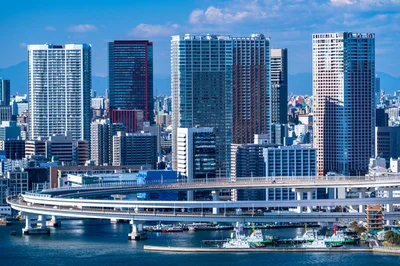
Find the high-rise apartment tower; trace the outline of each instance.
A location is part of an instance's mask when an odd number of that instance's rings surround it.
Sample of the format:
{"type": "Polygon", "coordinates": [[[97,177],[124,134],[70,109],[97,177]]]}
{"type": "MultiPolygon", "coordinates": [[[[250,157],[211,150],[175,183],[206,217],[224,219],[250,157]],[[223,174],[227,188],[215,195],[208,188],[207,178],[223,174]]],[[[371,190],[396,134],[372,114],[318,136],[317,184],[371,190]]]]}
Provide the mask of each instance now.
{"type": "Polygon", "coordinates": [[[314,115],[313,119],[314,133],[314,145],[317,150],[317,173],[322,176],[328,172],[334,172],[346,175],[364,175],[368,170],[369,158],[374,154],[374,131],[375,117],[374,100],[375,78],[375,35],[371,33],[338,32],[334,33],[313,34],[312,38],[313,66],[313,97],[314,115]]]}
{"type": "Polygon", "coordinates": [[[64,135],[67,131],[72,133],[72,140],[77,140],[82,139],[90,141],[90,124],[91,116],[90,101],[91,79],[91,45],[83,44],[71,44],[61,45],[46,44],[42,45],[28,45],[28,78],[29,86],[28,90],[29,98],[29,139],[35,139],[38,137],[46,137],[55,134],[59,134],[64,135]]]}
{"type": "Polygon", "coordinates": [[[188,34],[173,36],[171,43],[171,69],[172,87],[173,143],[172,147],[173,157],[173,168],[177,170],[177,128],[212,127],[215,133],[216,151],[216,166],[217,176],[228,176],[230,168],[230,148],[232,133],[232,40],[229,36],[221,35],[211,35],[199,36],[188,34]]]}

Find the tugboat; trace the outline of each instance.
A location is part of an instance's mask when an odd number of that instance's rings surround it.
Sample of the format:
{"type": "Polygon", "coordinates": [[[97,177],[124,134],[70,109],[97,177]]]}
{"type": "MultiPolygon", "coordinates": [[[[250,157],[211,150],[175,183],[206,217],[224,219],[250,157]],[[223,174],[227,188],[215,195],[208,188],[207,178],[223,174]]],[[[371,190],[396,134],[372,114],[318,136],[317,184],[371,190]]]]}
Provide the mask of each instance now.
{"type": "Polygon", "coordinates": [[[251,246],[260,247],[264,247],[268,245],[271,245],[276,244],[279,238],[275,236],[264,236],[261,229],[255,229],[254,224],[253,226],[253,230],[252,234],[248,237],[247,236],[247,240],[250,245],[251,246]]]}
{"type": "Polygon", "coordinates": [[[334,226],[334,232],[332,236],[325,239],[325,242],[333,247],[343,246],[343,244],[357,244],[359,240],[359,238],[358,237],[348,236],[342,231],[337,231],[337,228],[335,223],[334,226]]]}
{"type": "Polygon", "coordinates": [[[305,231],[303,235],[301,236],[297,236],[293,239],[295,243],[296,242],[305,242],[310,243],[314,241],[316,239],[314,235],[316,234],[316,231],[312,229],[310,231],[307,229],[307,225],[305,225],[305,231]]]}
{"type": "Polygon", "coordinates": [[[235,229],[235,236],[228,239],[227,240],[224,244],[223,242],[222,248],[229,249],[248,249],[250,248],[250,244],[249,243],[244,235],[240,235],[239,230],[240,229],[235,229]]]}

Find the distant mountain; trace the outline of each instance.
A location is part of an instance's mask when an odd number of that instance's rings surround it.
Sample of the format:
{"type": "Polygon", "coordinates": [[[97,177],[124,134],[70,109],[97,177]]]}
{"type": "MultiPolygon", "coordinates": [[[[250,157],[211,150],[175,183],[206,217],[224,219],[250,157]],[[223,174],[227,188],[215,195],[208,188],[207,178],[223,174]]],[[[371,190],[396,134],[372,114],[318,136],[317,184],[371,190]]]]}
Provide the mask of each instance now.
{"type": "Polygon", "coordinates": [[[24,61],[20,63],[6,68],[0,68],[0,77],[10,80],[11,91],[11,95],[14,95],[18,93],[20,95],[26,94],[28,90],[28,66],[27,61],[24,61]]]}
{"type": "Polygon", "coordinates": [[[376,73],[380,79],[380,88],[385,90],[385,93],[393,94],[395,91],[400,90],[400,77],[394,77],[386,73],[382,72],[376,72],[376,73]]]}
{"type": "MultiPolygon", "coordinates": [[[[27,86],[28,80],[27,73],[28,69],[27,60],[7,68],[0,68],[0,77],[11,80],[11,94],[13,95],[17,93],[21,95],[27,93],[28,85],[27,86]]],[[[292,93],[297,95],[312,94],[312,73],[299,73],[297,74],[289,75],[289,95],[292,93]]],[[[169,76],[165,75],[154,75],[154,95],[171,95],[171,80],[169,76]]],[[[392,93],[400,89],[400,77],[395,77],[383,72],[377,72],[378,75],[381,81],[381,88],[385,89],[385,93],[392,93]]],[[[92,88],[97,91],[97,95],[105,95],[105,92],[108,87],[108,77],[92,76],[92,88]]]]}

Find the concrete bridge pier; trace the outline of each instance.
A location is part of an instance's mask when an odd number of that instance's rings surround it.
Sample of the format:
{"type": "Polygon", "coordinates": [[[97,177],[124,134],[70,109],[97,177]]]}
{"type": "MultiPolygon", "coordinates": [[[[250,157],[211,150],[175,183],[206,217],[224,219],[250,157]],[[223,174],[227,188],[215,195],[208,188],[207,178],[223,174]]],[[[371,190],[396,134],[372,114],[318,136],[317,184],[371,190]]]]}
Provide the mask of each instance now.
{"type": "MultiPolygon", "coordinates": [[[[219,201],[219,191],[212,191],[211,194],[212,192],[213,201],[219,201]]],[[[220,213],[220,209],[218,208],[213,208],[212,213],[214,214],[218,214],[220,213]]]]}
{"type": "MultiPolygon", "coordinates": [[[[298,191],[295,191],[296,195],[296,199],[298,200],[302,200],[302,192],[298,191]]],[[[303,208],[302,206],[298,206],[297,209],[297,213],[302,213],[302,208],[303,208]]]]}
{"type": "MultiPolygon", "coordinates": [[[[293,190],[296,194],[296,199],[298,200],[302,200],[302,197],[303,193],[307,193],[307,200],[312,200],[312,195],[313,189],[293,189],[293,190]]],[[[313,212],[312,211],[313,206],[307,206],[307,212],[309,213],[313,212]]],[[[299,206],[297,208],[297,212],[299,213],[303,213],[302,212],[303,207],[299,206]]]]}
{"type": "MultiPolygon", "coordinates": [[[[307,191],[307,200],[312,200],[312,191],[307,191]]],[[[307,212],[310,213],[312,212],[312,206],[307,206],[307,212]]]]}
{"type": "Polygon", "coordinates": [[[33,221],[34,215],[29,214],[25,214],[25,226],[22,230],[22,234],[27,235],[47,234],[51,233],[50,232],[50,230],[46,225],[46,216],[40,214],[36,220],[37,221],[33,221]]]}
{"type": "Polygon", "coordinates": [[[133,219],[132,218],[130,222],[131,228],[131,233],[129,234],[128,235],[129,240],[137,240],[135,241],[147,239],[147,236],[143,229],[143,225],[144,221],[136,221],[133,219]]]}
{"type": "MultiPolygon", "coordinates": [[[[392,212],[393,208],[393,204],[392,203],[388,203],[387,205],[386,203],[386,212],[392,212]]],[[[394,198],[393,197],[393,189],[388,189],[386,191],[387,193],[387,197],[390,199],[394,198]]],[[[391,225],[392,223],[392,221],[387,219],[386,222],[387,225],[391,225]]]]}
{"type": "Polygon", "coordinates": [[[57,220],[55,216],[53,216],[55,215],[51,216],[51,220],[47,221],[46,222],[46,226],[49,227],[61,227],[61,221],[57,220]]]}
{"type": "MultiPolygon", "coordinates": [[[[365,198],[365,196],[366,190],[364,189],[359,189],[359,197],[360,199],[365,198]]],[[[359,205],[359,211],[360,213],[364,213],[365,211],[365,205],[359,205]]]]}

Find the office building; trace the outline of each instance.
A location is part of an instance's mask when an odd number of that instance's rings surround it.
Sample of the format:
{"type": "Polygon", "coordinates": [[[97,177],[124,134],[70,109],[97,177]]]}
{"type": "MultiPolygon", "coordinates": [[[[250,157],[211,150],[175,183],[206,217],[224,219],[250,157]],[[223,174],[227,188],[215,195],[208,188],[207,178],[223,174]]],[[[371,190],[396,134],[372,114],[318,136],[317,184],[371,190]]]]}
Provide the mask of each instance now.
{"type": "Polygon", "coordinates": [[[29,140],[25,142],[24,153],[25,151],[25,157],[32,156],[43,156],[49,160],[65,165],[85,165],[86,161],[89,160],[89,143],[85,140],[80,140],[76,141],[72,139],[72,135],[70,132],[66,132],[66,134],[62,135],[54,135],[47,138],[41,138],[34,140],[29,140]]]}
{"type": "Polygon", "coordinates": [[[374,104],[375,80],[375,35],[370,33],[363,33],[340,32],[334,33],[313,34],[312,38],[313,56],[313,108],[314,112],[313,129],[313,143],[317,151],[318,160],[317,161],[318,175],[324,175],[329,172],[334,172],[345,175],[362,175],[368,173],[368,163],[374,152],[375,111],[374,104]]]}
{"type": "Polygon", "coordinates": [[[5,152],[5,156],[7,159],[11,159],[15,160],[24,158],[25,156],[25,142],[24,140],[16,139],[12,139],[10,140],[4,140],[0,141],[0,150],[4,150],[5,152]]]}
{"type": "Polygon", "coordinates": [[[377,74],[375,77],[375,90],[374,99],[375,103],[374,101],[375,106],[379,104],[381,104],[381,95],[380,80],[380,76],[379,78],[377,74]]]}
{"type": "Polygon", "coordinates": [[[233,54],[232,81],[232,143],[236,144],[253,143],[253,138],[255,134],[265,134],[270,135],[271,112],[270,63],[270,40],[261,34],[252,34],[251,37],[232,37],[233,54]]]}
{"type": "Polygon", "coordinates": [[[92,122],[91,127],[91,160],[93,160],[96,165],[112,165],[113,147],[113,136],[117,135],[117,131],[118,132],[126,133],[126,127],[121,123],[117,124],[112,124],[109,120],[97,120],[92,122]]]}
{"type": "MultiPolygon", "coordinates": [[[[178,128],[177,135],[177,155],[178,165],[177,169],[181,176],[189,182],[192,182],[196,179],[216,178],[216,156],[217,152],[216,139],[216,135],[212,128],[205,128],[197,127],[195,128],[178,128]]],[[[211,191],[206,191],[195,193],[192,191],[188,191],[187,196],[187,200],[200,199],[204,199],[209,197],[211,191]]]]}
{"type": "Polygon", "coordinates": [[[116,124],[121,124],[125,125],[127,134],[128,133],[135,133],[139,131],[143,130],[144,120],[145,119],[143,110],[118,108],[118,109],[111,108],[109,111],[109,116],[111,123],[116,124]]]}
{"type": "Polygon", "coordinates": [[[152,133],[129,133],[123,134],[122,132],[118,132],[116,136],[113,136],[113,166],[136,165],[151,166],[151,169],[156,169],[157,157],[157,136],[152,133]]]}
{"type": "Polygon", "coordinates": [[[178,168],[178,172],[190,182],[191,182],[195,179],[202,178],[216,178],[216,145],[215,134],[212,128],[202,128],[178,128],[178,168]]]}
{"type": "Polygon", "coordinates": [[[380,104],[376,106],[375,113],[375,122],[376,127],[387,127],[388,125],[389,118],[388,114],[385,109],[385,106],[381,104],[380,104]]]}
{"type": "Polygon", "coordinates": [[[375,155],[386,160],[386,167],[389,167],[390,162],[391,158],[400,158],[400,127],[375,127],[375,155]]]}
{"type": "Polygon", "coordinates": [[[91,111],[90,107],[91,73],[91,46],[86,44],[71,44],[61,45],[46,44],[42,45],[28,45],[28,74],[29,124],[29,139],[35,139],[39,137],[46,137],[55,134],[63,134],[67,131],[71,132],[73,140],[77,140],[82,139],[90,141],[90,131],[91,111]]]}
{"type": "Polygon", "coordinates": [[[232,69],[233,51],[232,40],[229,36],[223,35],[207,35],[203,36],[186,34],[182,35],[172,36],[171,47],[172,109],[172,159],[173,169],[178,169],[177,143],[178,135],[178,128],[209,127],[214,128],[216,147],[216,164],[217,176],[229,176],[230,164],[230,146],[232,139],[232,69]]]}
{"type": "MultiPolygon", "coordinates": [[[[266,170],[265,169],[267,180],[273,181],[273,178],[277,176],[316,176],[316,149],[296,145],[294,146],[281,146],[277,148],[264,148],[263,153],[266,170]]],[[[297,195],[289,188],[268,188],[266,198],[268,200],[295,200],[297,195]]],[[[314,192],[314,198],[316,193],[314,192]]]]}
{"type": "Polygon", "coordinates": [[[0,106],[0,123],[4,121],[11,121],[12,119],[12,106],[8,105],[2,105],[4,106],[0,106]]]}
{"type": "Polygon", "coordinates": [[[157,137],[157,154],[161,154],[161,130],[160,126],[156,125],[157,126],[150,126],[150,124],[149,122],[145,122],[144,124],[142,133],[152,133],[156,135],[157,137]]]}
{"type": "Polygon", "coordinates": [[[10,80],[0,78],[0,106],[6,106],[10,105],[10,80]]]}
{"type": "MultiPolygon", "coordinates": [[[[153,109],[154,105],[153,101],[153,43],[146,40],[117,40],[108,44],[109,62],[109,89],[110,113],[115,109],[137,109],[143,111],[143,120],[154,124],[154,116],[153,109]]],[[[122,121],[115,121],[111,115],[111,123],[119,123],[122,121]]],[[[127,125],[127,132],[136,132],[128,130],[131,128],[127,125]]]]}
{"type": "Polygon", "coordinates": [[[3,140],[13,140],[20,139],[21,137],[21,129],[17,124],[16,122],[12,121],[2,121],[2,122],[0,125],[0,141],[3,140]]]}
{"type": "MultiPolygon", "coordinates": [[[[265,166],[263,154],[263,149],[269,147],[277,147],[277,145],[266,143],[256,143],[252,144],[231,144],[231,180],[234,181],[241,177],[265,177],[265,166]]],[[[232,200],[265,200],[266,194],[266,189],[233,189],[231,194],[232,200]]]]}
{"type": "Polygon", "coordinates": [[[271,111],[271,124],[287,124],[287,112],[288,90],[288,53],[287,49],[283,49],[273,48],[271,51],[271,105],[270,109],[271,111]]]}

